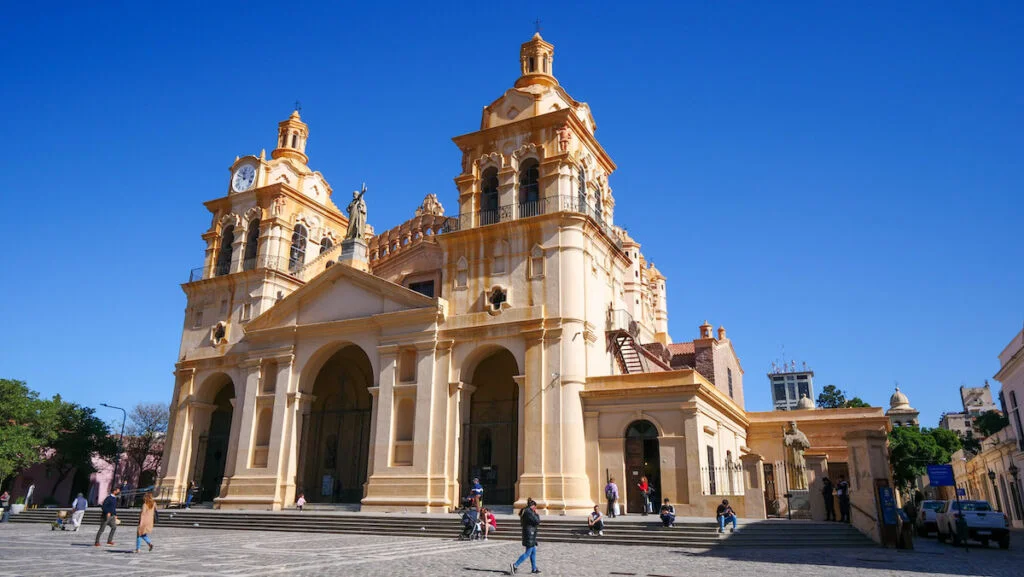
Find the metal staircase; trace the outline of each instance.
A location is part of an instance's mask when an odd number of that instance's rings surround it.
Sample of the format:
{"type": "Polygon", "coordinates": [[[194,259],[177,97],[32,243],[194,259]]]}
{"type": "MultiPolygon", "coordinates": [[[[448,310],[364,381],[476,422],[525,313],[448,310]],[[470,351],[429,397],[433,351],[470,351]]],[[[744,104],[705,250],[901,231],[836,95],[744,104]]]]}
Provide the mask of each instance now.
{"type": "Polygon", "coordinates": [[[644,358],[638,350],[639,345],[634,337],[627,332],[618,331],[612,335],[617,357],[622,371],[627,374],[647,372],[647,366],[644,358]]]}

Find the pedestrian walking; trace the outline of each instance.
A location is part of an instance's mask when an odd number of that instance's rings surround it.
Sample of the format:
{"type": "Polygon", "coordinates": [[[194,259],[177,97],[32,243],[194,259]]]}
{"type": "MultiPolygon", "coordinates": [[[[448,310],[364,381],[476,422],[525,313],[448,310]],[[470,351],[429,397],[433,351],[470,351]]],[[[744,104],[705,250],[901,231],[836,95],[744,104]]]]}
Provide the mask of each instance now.
{"type": "Polygon", "coordinates": [[[72,510],[73,510],[71,522],[73,527],[73,531],[77,532],[78,531],[87,508],[87,502],[82,493],[78,493],[72,504],[72,510]]]}
{"type": "Polygon", "coordinates": [[[531,573],[536,574],[541,572],[537,567],[536,561],[537,533],[540,522],[539,516],[536,511],[537,503],[530,497],[527,502],[527,507],[520,512],[520,520],[522,532],[522,544],[525,549],[524,553],[513,563],[509,564],[509,574],[514,576],[519,565],[529,558],[531,565],[531,573]]]}
{"type": "Polygon", "coordinates": [[[614,478],[609,478],[605,488],[605,494],[607,502],[607,508],[606,515],[611,518],[615,518],[618,513],[618,506],[617,502],[619,498],[619,492],[617,486],[614,481],[614,478]]]}
{"type": "Polygon", "coordinates": [[[197,488],[194,480],[190,480],[187,487],[186,491],[186,495],[185,508],[190,510],[190,506],[197,488]]]}
{"type": "Polygon", "coordinates": [[[850,507],[849,488],[849,484],[845,479],[845,477],[841,475],[839,478],[840,480],[836,487],[836,494],[838,498],[841,518],[840,521],[850,523],[850,507]]]}
{"type": "Polygon", "coordinates": [[[306,503],[306,500],[304,496],[304,493],[300,493],[296,502],[297,509],[302,512],[306,503]]]}
{"type": "Polygon", "coordinates": [[[110,530],[106,544],[111,546],[115,545],[113,540],[117,527],[117,520],[116,511],[118,499],[120,492],[120,488],[115,488],[113,492],[105,498],[102,505],[101,521],[99,529],[96,535],[94,546],[99,547],[101,538],[105,528],[109,527],[110,530]]]}
{"type": "Polygon", "coordinates": [[[156,519],[156,504],[150,492],[146,492],[144,496],[143,504],[140,513],[136,543],[134,553],[139,553],[142,541],[146,541],[150,551],[152,551],[154,546],[149,536],[153,529],[156,519]]]}
{"type": "Polygon", "coordinates": [[[825,521],[835,521],[834,498],[833,491],[835,490],[831,480],[827,476],[823,478],[822,489],[822,493],[825,510],[825,521]]]}

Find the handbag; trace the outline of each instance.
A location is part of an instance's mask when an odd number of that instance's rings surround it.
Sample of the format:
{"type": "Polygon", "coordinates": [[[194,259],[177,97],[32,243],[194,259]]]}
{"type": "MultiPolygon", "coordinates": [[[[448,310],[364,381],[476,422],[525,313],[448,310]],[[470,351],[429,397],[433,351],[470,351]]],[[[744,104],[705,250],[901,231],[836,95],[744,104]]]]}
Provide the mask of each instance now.
{"type": "Polygon", "coordinates": [[[619,516],[620,514],[620,504],[616,501],[613,505],[613,512],[615,516],[619,516]]]}

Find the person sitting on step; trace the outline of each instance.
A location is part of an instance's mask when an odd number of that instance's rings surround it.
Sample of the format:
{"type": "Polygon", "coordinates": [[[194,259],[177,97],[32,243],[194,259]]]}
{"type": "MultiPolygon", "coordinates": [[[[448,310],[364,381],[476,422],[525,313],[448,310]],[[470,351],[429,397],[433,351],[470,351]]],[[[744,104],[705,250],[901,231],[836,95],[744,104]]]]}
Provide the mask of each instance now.
{"type": "Polygon", "coordinates": [[[735,532],[737,524],[737,516],[726,498],[717,508],[716,514],[719,525],[719,533],[724,533],[724,528],[725,524],[731,522],[732,526],[729,532],[735,532]]]}
{"type": "Polygon", "coordinates": [[[482,523],[483,529],[483,540],[488,540],[489,533],[497,530],[496,519],[493,513],[489,509],[481,507],[478,517],[482,523]]]}
{"type": "Polygon", "coordinates": [[[596,504],[588,517],[589,536],[599,535],[603,536],[603,530],[604,524],[603,519],[604,517],[599,510],[599,508],[596,504]]]}
{"type": "Polygon", "coordinates": [[[665,498],[660,510],[660,517],[664,527],[674,527],[675,515],[674,506],[670,502],[670,498],[665,498]]]}

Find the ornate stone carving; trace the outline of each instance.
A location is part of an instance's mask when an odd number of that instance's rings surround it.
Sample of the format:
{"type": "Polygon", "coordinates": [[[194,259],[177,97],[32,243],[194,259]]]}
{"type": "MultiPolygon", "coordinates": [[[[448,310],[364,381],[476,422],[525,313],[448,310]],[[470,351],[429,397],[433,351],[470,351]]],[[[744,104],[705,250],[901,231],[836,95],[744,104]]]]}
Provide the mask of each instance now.
{"type": "Polygon", "coordinates": [[[436,195],[432,193],[426,196],[419,208],[416,209],[415,214],[417,216],[431,215],[436,216],[444,215],[444,210],[436,195]]]}
{"type": "Polygon", "coordinates": [[[572,132],[567,123],[557,129],[559,152],[567,152],[572,138],[572,132]]]}
{"type": "Polygon", "coordinates": [[[281,194],[273,199],[271,210],[271,214],[274,216],[280,216],[284,212],[287,202],[285,195],[281,194]]]}

